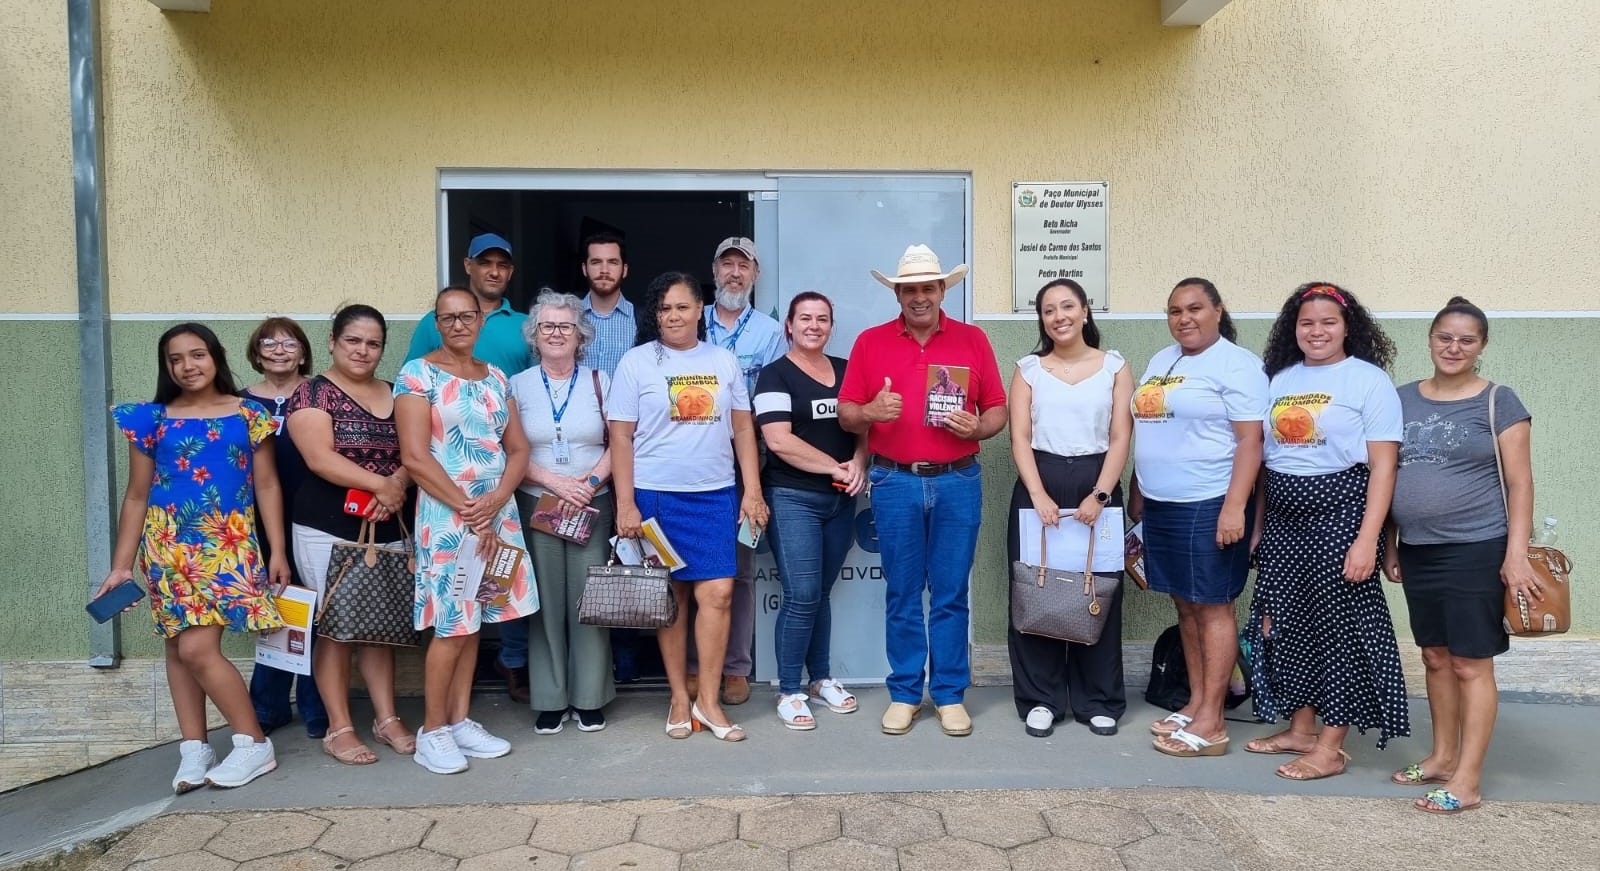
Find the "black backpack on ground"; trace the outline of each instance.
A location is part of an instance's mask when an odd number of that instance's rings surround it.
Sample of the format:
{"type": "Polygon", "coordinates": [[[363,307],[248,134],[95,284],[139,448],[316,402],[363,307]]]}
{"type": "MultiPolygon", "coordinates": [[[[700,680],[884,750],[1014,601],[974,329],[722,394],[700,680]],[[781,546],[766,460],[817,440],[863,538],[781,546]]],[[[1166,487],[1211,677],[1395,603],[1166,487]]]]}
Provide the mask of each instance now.
{"type": "MultiPolygon", "coordinates": [[[[1155,643],[1152,655],[1150,676],[1145,693],[1145,700],[1156,707],[1175,712],[1188,704],[1190,696],[1186,662],[1183,652],[1179,627],[1174,625],[1164,630],[1155,643]]],[[[1250,697],[1248,686],[1243,694],[1235,694],[1230,690],[1225,699],[1225,707],[1230,710],[1236,708],[1250,697]]],[[[1247,663],[1247,659],[1241,658],[1241,663],[1247,663]]]]}
{"type": "Polygon", "coordinates": [[[1155,643],[1152,656],[1150,677],[1145,692],[1145,700],[1156,707],[1176,712],[1188,704],[1190,693],[1186,663],[1182,648],[1179,626],[1173,625],[1162,632],[1155,643]]]}

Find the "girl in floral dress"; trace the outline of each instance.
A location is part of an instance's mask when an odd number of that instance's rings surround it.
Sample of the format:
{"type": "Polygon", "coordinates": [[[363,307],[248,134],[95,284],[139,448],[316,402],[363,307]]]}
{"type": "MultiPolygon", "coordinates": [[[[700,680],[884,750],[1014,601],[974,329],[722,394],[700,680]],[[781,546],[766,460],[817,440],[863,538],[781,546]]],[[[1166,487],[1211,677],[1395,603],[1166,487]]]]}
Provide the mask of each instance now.
{"type": "Polygon", "coordinates": [[[182,736],[180,765],[172,786],[178,794],[205,784],[238,787],[276,768],[273,746],[262,731],[242,677],[221,650],[221,631],[267,632],[283,625],[270,595],[289,581],[282,520],[282,497],[274,462],[271,417],[262,405],[238,396],[224,350],[207,326],[187,322],[169,329],[160,337],[157,388],[154,402],[122,404],[112,410],[117,425],[130,442],[128,479],[111,567],[97,597],[139,573],[148,589],[158,634],[165,639],[166,674],[182,736]],[[207,741],[205,701],[210,698],[234,731],[231,752],[219,766],[207,741]],[[257,502],[273,556],[265,564],[255,535],[257,502]]]}
{"type": "Polygon", "coordinates": [[[526,550],[514,494],[532,452],[503,372],[472,356],[483,318],[475,294],[455,286],[437,294],[434,316],[443,346],[404,364],[395,381],[395,415],[403,464],[419,486],[416,519],[417,582],[414,620],[417,630],[434,629],[434,638],[427,649],[424,680],[425,714],[413,759],[433,773],[450,774],[467,769],[467,757],[495,758],[510,752],[509,742],[491,734],[468,716],[481,624],[521,619],[539,610],[530,557],[522,557],[508,585],[491,587],[487,580],[474,598],[456,596],[451,587],[466,534],[477,535],[480,555],[489,558],[500,540],[526,550]]]}

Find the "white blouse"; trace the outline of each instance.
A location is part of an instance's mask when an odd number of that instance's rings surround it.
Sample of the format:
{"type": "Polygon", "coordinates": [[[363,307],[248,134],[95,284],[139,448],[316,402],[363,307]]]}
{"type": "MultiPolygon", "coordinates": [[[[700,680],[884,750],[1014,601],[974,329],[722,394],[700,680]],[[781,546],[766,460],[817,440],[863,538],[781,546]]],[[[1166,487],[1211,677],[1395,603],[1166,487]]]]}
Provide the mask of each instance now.
{"type": "Polygon", "coordinates": [[[1112,412],[1115,375],[1126,366],[1124,358],[1116,350],[1107,350],[1102,367],[1089,377],[1075,384],[1069,384],[1042,369],[1038,355],[1028,355],[1017,362],[1018,370],[1031,389],[1030,415],[1032,424],[1031,444],[1034,449],[1061,456],[1080,456],[1102,453],[1108,450],[1112,412]]]}

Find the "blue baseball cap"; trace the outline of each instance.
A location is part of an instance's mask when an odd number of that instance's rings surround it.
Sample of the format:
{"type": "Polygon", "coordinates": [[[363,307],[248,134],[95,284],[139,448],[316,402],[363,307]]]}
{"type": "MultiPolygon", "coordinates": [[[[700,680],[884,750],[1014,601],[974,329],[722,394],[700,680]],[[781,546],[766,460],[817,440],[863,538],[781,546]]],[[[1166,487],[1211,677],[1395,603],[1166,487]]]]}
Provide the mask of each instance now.
{"type": "Polygon", "coordinates": [[[503,250],[508,256],[512,256],[512,248],[509,242],[498,234],[486,233],[474,237],[470,240],[467,252],[468,259],[476,259],[488,250],[495,249],[503,250]]]}

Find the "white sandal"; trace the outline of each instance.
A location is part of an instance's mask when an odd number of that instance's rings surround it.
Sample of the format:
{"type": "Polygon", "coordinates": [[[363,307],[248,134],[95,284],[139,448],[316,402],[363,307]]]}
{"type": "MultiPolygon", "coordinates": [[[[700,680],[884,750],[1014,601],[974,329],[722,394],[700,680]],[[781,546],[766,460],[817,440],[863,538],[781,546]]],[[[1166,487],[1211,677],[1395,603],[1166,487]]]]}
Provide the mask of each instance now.
{"type": "Polygon", "coordinates": [[[818,681],[811,686],[810,698],[823,704],[833,713],[846,714],[856,711],[858,706],[855,697],[850,693],[836,680],[830,678],[818,681]]]}
{"type": "Polygon", "coordinates": [[[781,695],[778,700],[777,711],[786,728],[797,731],[807,731],[816,729],[816,723],[807,703],[807,696],[801,692],[795,694],[781,695]]]}

